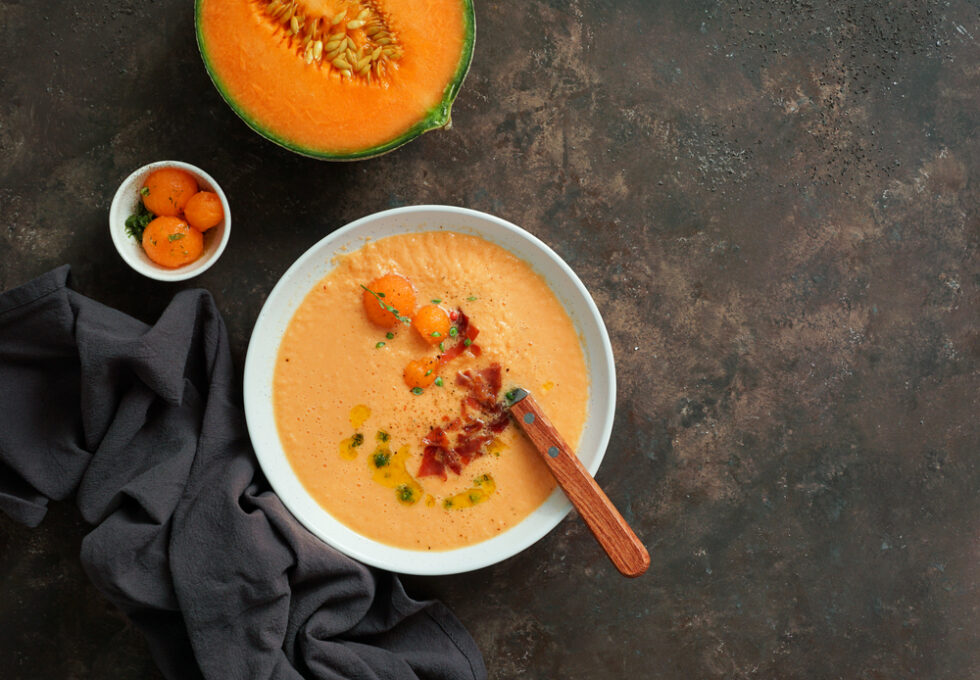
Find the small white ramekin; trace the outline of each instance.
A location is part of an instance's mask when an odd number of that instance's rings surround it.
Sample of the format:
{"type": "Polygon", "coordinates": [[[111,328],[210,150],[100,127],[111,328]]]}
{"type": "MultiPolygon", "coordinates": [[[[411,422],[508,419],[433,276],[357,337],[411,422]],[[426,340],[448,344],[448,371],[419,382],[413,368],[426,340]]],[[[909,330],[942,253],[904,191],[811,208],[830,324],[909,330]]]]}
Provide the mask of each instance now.
{"type": "Polygon", "coordinates": [[[196,166],[178,161],[158,161],[141,167],[128,176],[120,185],[111,204],[109,214],[109,226],[111,238],[116,249],[124,261],[136,271],[152,279],[163,281],[181,281],[195,277],[210,268],[220,257],[229,241],[231,229],[231,210],[226,196],[216,181],[208,174],[196,166]],[[140,201],[139,191],[150,172],[165,167],[172,167],[186,171],[194,177],[200,189],[212,191],[217,194],[221,202],[224,214],[222,222],[204,232],[204,253],[196,260],[180,268],[167,268],[154,263],[145,253],[140,243],[128,234],[125,227],[126,219],[136,212],[140,201]]]}

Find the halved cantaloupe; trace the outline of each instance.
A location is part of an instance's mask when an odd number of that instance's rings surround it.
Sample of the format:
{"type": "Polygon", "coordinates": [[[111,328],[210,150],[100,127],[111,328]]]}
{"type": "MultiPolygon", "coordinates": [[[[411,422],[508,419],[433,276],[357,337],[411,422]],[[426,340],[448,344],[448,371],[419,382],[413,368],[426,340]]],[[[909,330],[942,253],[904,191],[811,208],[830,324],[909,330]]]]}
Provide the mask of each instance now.
{"type": "Polygon", "coordinates": [[[475,17],[471,0],[196,0],[197,40],[207,71],[224,99],[249,126],[272,141],[301,154],[332,160],[350,160],[374,156],[391,150],[432,129],[449,126],[450,108],[470,66],[475,38],[475,17]]]}

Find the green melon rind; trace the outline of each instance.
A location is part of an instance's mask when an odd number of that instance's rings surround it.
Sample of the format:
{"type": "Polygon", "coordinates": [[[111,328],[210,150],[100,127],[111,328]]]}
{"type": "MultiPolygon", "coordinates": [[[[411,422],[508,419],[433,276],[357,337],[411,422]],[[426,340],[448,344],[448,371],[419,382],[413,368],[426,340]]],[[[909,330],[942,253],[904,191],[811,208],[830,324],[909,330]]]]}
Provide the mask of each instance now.
{"type": "Polygon", "coordinates": [[[475,11],[472,0],[461,0],[464,10],[465,33],[461,58],[453,77],[445,89],[439,103],[427,112],[421,120],[395,139],[377,146],[350,152],[334,152],[313,150],[294,143],[265,128],[247,114],[231,96],[218,77],[208,56],[202,31],[200,17],[202,0],[195,0],[195,31],[198,48],[208,74],[219,93],[236,114],[255,132],[284,148],[301,155],[322,160],[341,161],[362,160],[382,155],[399,147],[429,131],[446,127],[451,121],[451,107],[468,73],[473,56],[476,33],[475,11]]]}

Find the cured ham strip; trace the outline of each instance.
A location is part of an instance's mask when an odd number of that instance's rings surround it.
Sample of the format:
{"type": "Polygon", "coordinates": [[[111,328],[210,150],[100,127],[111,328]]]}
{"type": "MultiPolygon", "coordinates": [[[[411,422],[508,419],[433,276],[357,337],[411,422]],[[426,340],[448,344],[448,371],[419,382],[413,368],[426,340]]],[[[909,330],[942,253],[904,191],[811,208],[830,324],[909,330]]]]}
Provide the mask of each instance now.
{"type": "MultiPolygon", "coordinates": [[[[501,366],[495,362],[488,367],[475,372],[468,370],[457,373],[455,383],[468,391],[461,401],[461,415],[444,427],[435,427],[422,439],[423,455],[418,476],[437,476],[447,480],[447,468],[458,475],[464,466],[486,453],[486,448],[509,423],[508,415],[498,398],[502,383],[501,366]],[[450,441],[450,432],[456,432],[455,444],[450,441]]],[[[465,323],[465,316],[460,313],[461,321],[465,323]]]]}

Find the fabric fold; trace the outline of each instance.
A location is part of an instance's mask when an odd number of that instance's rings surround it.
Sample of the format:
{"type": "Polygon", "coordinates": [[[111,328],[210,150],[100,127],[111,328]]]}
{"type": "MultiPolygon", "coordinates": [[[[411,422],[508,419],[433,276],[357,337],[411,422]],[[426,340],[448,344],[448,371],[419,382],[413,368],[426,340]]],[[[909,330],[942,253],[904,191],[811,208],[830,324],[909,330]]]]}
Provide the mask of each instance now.
{"type": "Polygon", "coordinates": [[[96,586],[142,630],[163,673],[170,678],[474,678],[487,677],[477,646],[454,616],[438,602],[418,602],[408,597],[396,576],[366,567],[325,545],[300,526],[265,482],[250,447],[225,328],[211,295],[201,290],[179,292],[152,327],[74,292],[68,287],[69,269],[64,266],[0,297],[0,510],[30,527],[41,522],[48,502],[75,496],[80,512],[93,527],[82,543],[81,562],[96,586]]]}

